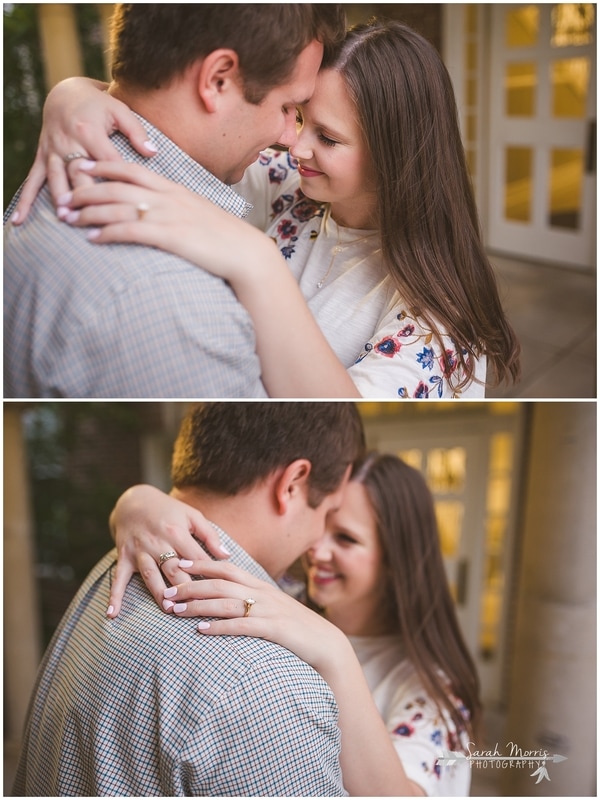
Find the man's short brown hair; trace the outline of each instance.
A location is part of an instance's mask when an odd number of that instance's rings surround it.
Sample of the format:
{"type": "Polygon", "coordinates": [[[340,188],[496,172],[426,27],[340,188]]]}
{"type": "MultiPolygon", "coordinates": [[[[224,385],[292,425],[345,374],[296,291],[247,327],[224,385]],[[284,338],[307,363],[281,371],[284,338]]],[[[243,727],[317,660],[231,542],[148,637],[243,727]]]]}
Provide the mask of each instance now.
{"type": "Polygon", "coordinates": [[[325,47],[324,61],[328,60],[345,36],[345,15],[342,4],[173,4],[169,3],[151,4],[118,4],[112,20],[112,72],[114,79],[139,89],[157,89],[166,85],[195,61],[220,48],[233,49],[238,55],[246,99],[258,104],[272,88],[286,82],[292,74],[297,58],[305,47],[315,39],[321,41],[325,47]]]}
{"type": "Polygon", "coordinates": [[[308,459],[312,466],[308,481],[310,505],[315,508],[326,495],[333,492],[339,487],[347,467],[363,454],[365,444],[362,424],[356,405],[346,402],[223,402],[203,403],[193,409],[183,421],[175,446],[172,462],[172,483],[178,489],[197,488],[227,496],[249,489],[281,467],[285,467],[297,459],[308,459]]]}

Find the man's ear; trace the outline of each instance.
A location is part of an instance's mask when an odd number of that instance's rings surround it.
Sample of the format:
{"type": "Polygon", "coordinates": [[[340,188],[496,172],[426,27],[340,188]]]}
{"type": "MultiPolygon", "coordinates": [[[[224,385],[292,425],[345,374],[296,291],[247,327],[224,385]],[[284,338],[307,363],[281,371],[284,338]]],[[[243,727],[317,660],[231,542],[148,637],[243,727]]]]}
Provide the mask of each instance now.
{"type": "Polygon", "coordinates": [[[236,51],[229,49],[222,48],[212,51],[203,60],[198,73],[198,94],[208,112],[213,113],[217,110],[219,98],[230,88],[239,87],[240,81],[239,60],[236,51]]]}
{"type": "Polygon", "coordinates": [[[277,512],[281,515],[285,514],[293,502],[298,499],[305,499],[308,495],[308,481],[312,466],[311,462],[306,459],[297,459],[289,464],[280,474],[276,480],[274,485],[274,489],[277,512]]]}

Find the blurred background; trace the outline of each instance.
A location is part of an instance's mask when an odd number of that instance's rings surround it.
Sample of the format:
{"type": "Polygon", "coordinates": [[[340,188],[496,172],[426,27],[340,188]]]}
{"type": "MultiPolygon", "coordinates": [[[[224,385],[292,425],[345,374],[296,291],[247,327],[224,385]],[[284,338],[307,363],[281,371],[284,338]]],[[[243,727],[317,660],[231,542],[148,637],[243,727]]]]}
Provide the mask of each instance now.
{"type": "MultiPolygon", "coordinates": [[[[535,764],[518,769],[473,768],[473,796],[596,796],[596,404],[591,402],[485,402],[477,403],[359,403],[369,446],[397,454],[422,471],[435,497],[443,555],[463,631],[480,673],[485,710],[486,748],[506,753],[510,741],[524,750],[545,750],[568,759],[548,766],[549,781],[534,782],[535,764]]],[[[112,545],[106,520],[118,496],[128,486],[143,481],[168,490],[170,453],[181,419],[190,404],[172,402],[4,402],[4,665],[5,789],[9,789],[25,713],[39,660],[64,610],[90,568],[112,545]]]]}
{"type": "MultiPolygon", "coordinates": [[[[523,379],[519,385],[488,390],[491,398],[596,398],[596,4],[383,3],[379,4],[345,4],[350,24],[376,15],[397,18],[418,30],[438,48],[452,76],[459,110],[463,138],[486,243],[499,281],[503,304],[523,346],[523,379]]],[[[5,207],[24,178],[34,157],[44,96],[57,81],[78,74],[108,80],[110,56],[107,31],[113,4],[4,4],[4,203],[5,207]]]]}

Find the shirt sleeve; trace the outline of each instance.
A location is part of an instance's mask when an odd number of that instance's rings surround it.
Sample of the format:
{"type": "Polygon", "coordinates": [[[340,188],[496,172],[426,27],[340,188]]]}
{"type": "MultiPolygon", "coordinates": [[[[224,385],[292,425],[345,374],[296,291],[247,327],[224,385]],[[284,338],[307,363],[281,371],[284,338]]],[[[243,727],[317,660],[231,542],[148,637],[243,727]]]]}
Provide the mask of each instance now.
{"type": "MultiPolygon", "coordinates": [[[[366,344],[354,365],[349,368],[348,372],[362,396],[366,398],[395,399],[436,399],[460,397],[484,397],[484,385],[473,381],[465,388],[460,390],[453,388],[459,382],[456,346],[450,336],[442,336],[443,349],[438,340],[408,308],[399,304],[397,294],[394,300],[383,314],[376,333],[366,344]]],[[[479,359],[476,373],[485,375],[485,359],[479,359]]]]}
{"type": "Polygon", "coordinates": [[[298,186],[297,163],[287,151],[280,151],[272,149],[267,149],[261,153],[258,161],[248,167],[241,182],[235,185],[235,190],[254,206],[246,218],[253,226],[261,230],[266,231],[273,217],[293,202],[298,186]]]}
{"type": "Polygon", "coordinates": [[[339,762],[340,734],[337,722],[337,708],[333,695],[325,683],[305,663],[286,655],[281,658],[252,664],[235,688],[225,694],[206,716],[203,725],[197,730],[181,758],[181,771],[190,777],[185,792],[191,796],[213,796],[320,797],[345,796],[339,762]]]}

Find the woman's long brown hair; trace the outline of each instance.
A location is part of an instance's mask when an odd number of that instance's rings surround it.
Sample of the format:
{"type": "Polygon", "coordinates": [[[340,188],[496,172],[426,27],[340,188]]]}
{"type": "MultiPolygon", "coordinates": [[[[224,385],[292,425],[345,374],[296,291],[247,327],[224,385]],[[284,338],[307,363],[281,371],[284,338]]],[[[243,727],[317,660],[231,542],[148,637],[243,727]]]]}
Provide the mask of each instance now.
{"type": "MultiPolygon", "coordinates": [[[[442,558],[433,498],[421,473],[393,455],[372,453],[354,467],[352,478],[364,486],[375,514],[389,582],[389,601],[392,623],[401,639],[405,651],[429,694],[441,710],[447,711],[459,732],[466,732],[473,742],[478,737],[481,713],[478,675],[460,629],[442,558]],[[459,709],[453,697],[459,699],[465,710],[459,709]]],[[[461,749],[461,743],[456,741],[456,748],[461,749]]]]}
{"type": "MultiPolygon", "coordinates": [[[[515,382],[520,376],[520,345],[504,313],[492,268],[483,247],[475,202],[460,134],[457,110],[451,79],[435,47],[409,27],[394,21],[373,21],[351,29],[332,68],[340,72],[356,105],[365,141],[371,156],[377,185],[379,221],[384,262],[409,308],[426,322],[441,346],[440,333],[444,330],[453,338],[464,379],[457,384],[458,389],[474,378],[474,359],[486,355],[494,385],[510,378],[515,382]]],[[[451,355],[444,370],[452,378],[451,355]]]]}

